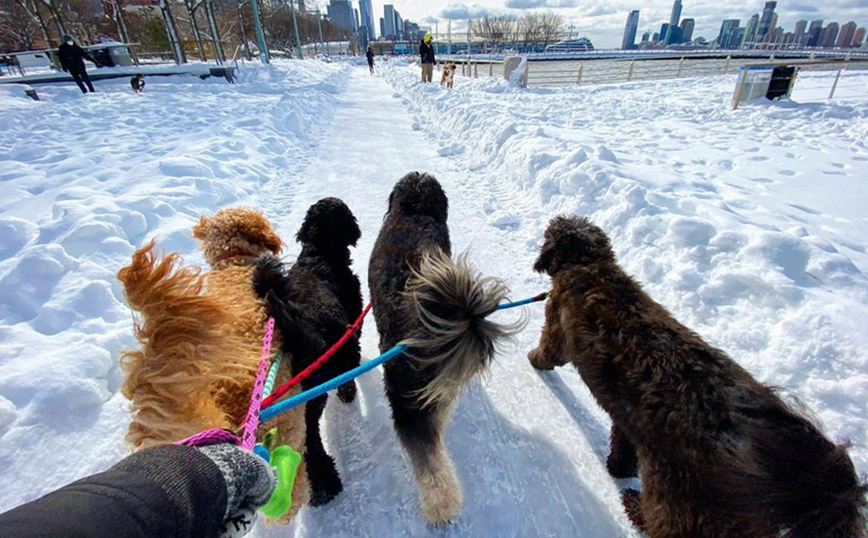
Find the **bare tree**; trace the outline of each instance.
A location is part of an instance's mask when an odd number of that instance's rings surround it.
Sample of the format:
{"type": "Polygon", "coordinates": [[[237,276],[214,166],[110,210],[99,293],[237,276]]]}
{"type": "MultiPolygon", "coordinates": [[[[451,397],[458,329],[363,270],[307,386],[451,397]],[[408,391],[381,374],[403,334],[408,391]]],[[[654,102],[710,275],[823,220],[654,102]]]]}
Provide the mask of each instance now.
{"type": "Polygon", "coordinates": [[[544,43],[544,48],[548,46],[551,43],[557,40],[562,33],[562,28],[565,21],[564,16],[549,12],[541,14],[540,31],[542,39],[544,43]]]}
{"type": "Polygon", "coordinates": [[[27,9],[18,2],[11,0],[0,0],[0,50],[25,50],[33,47],[39,31],[39,26],[27,9]]]}
{"type": "Polygon", "coordinates": [[[532,47],[537,43],[542,40],[542,14],[538,13],[528,12],[522,15],[518,22],[518,33],[525,45],[532,47]]]}
{"type": "Polygon", "coordinates": [[[509,16],[495,16],[487,14],[481,18],[475,19],[471,21],[471,29],[472,33],[483,38],[487,44],[496,48],[501,48],[511,34],[515,31],[516,24],[516,18],[509,16]]]}

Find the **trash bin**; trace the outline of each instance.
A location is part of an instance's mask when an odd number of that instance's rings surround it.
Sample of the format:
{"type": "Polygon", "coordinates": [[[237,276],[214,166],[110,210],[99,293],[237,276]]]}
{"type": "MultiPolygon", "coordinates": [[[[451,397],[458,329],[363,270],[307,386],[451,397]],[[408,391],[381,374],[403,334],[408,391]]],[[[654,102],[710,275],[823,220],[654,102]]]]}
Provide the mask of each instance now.
{"type": "Polygon", "coordinates": [[[769,87],[766,93],[766,97],[771,100],[774,100],[790,96],[796,78],[797,70],[797,66],[782,66],[774,68],[769,87]]]}
{"type": "Polygon", "coordinates": [[[113,60],[114,65],[121,66],[129,66],[133,65],[128,46],[116,45],[118,46],[113,46],[108,49],[112,60],[113,60]]]}

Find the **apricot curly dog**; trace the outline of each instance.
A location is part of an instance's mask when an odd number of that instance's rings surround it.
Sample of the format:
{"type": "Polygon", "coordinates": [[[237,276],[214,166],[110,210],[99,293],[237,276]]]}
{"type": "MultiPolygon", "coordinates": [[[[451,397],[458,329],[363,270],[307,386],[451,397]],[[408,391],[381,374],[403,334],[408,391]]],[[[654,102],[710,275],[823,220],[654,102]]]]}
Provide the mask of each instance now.
{"type": "MultiPolygon", "coordinates": [[[[258,363],[266,318],[265,305],[254,292],[252,278],[256,260],[263,255],[280,252],[282,242],[261,213],[245,208],[230,208],[218,211],[212,218],[202,217],[193,230],[211,270],[204,273],[201,267],[184,266],[180,253],[171,253],[161,257],[155,251],[155,240],[136,251],[130,264],[119,271],[118,278],[123,285],[129,306],[141,316],[135,326],[140,349],[122,352],[121,364],[126,376],[120,391],[131,401],[132,420],[126,439],[135,449],[175,441],[207,428],[221,427],[237,431],[246,416],[258,363]]],[[[305,438],[304,405],[276,418],[279,441],[302,452],[305,438]]],[[[310,497],[307,476],[303,466],[298,472],[291,511],[284,520],[289,520],[310,497]]],[[[279,384],[293,376],[291,360],[283,360],[278,376],[279,384]]]]}
{"type": "Polygon", "coordinates": [[[710,346],[646,294],[637,283],[618,266],[606,233],[583,218],[562,216],[553,219],[545,233],[545,242],[533,269],[552,276],[553,289],[546,307],[546,319],[539,347],[529,353],[530,364],[542,370],[572,362],[601,406],[610,414],[618,452],[608,462],[613,474],[630,474],[635,456],[643,489],[638,498],[640,513],[649,538],[864,538],[865,487],[859,481],[844,447],[834,445],[813,424],[788,407],[771,388],[763,385],[721,351],[710,346]]]}

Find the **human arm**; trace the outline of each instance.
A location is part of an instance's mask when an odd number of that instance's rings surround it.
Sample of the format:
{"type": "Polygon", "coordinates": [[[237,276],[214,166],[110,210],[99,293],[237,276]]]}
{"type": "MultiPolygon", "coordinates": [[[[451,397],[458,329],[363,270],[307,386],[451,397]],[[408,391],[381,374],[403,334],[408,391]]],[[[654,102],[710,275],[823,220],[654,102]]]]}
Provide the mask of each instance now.
{"type": "Polygon", "coordinates": [[[220,536],[226,522],[235,524],[233,535],[240,536],[252,526],[252,518],[247,515],[269,499],[275,482],[269,467],[256,456],[233,445],[224,444],[198,448],[172,445],[157,446],[134,453],[105,472],[79,480],[41,498],[0,515],[0,527],[5,538],[27,538],[69,537],[106,538],[122,536],[132,538],[159,536],[168,538],[220,536]]]}

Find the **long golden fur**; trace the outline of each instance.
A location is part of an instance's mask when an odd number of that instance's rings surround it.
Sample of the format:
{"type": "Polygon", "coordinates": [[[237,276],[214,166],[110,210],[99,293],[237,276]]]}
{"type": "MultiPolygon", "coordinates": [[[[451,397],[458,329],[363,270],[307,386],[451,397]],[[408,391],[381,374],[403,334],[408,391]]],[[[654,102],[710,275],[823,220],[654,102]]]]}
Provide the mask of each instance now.
{"type": "MultiPolygon", "coordinates": [[[[200,267],[184,266],[180,254],[172,253],[161,258],[156,254],[154,240],[135,252],[131,264],[118,271],[130,307],[141,315],[136,324],[136,335],[141,349],[122,352],[121,364],[126,376],[120,391],[131,401],[132,420],[126,439],[136,449],[174,441],[208,428],[226,428],[237,431],[246,416],[257,367],[267,314],[263,303],[255,294],[252,285],[252,274],[256,260],[264,254],[280,252],[282,242],[261,213],[245,208],[231,208],[218,211],[212,218],[202,217],[193,230],[211,270],[204,273],[200,267]]],[[[289,445],[300,452],[304,450],[304,405],[275,418],[280,443],[289,445]]],[[[310,490],[303,462],[297,476],[288,521],[308,500],[310,490]]],[[[277,383],[287,381],[293,374],[289,358],[285,358],[278,373],[277,383]]],[[[279,338],[272,349],[279,349],[279,338]]]]}

